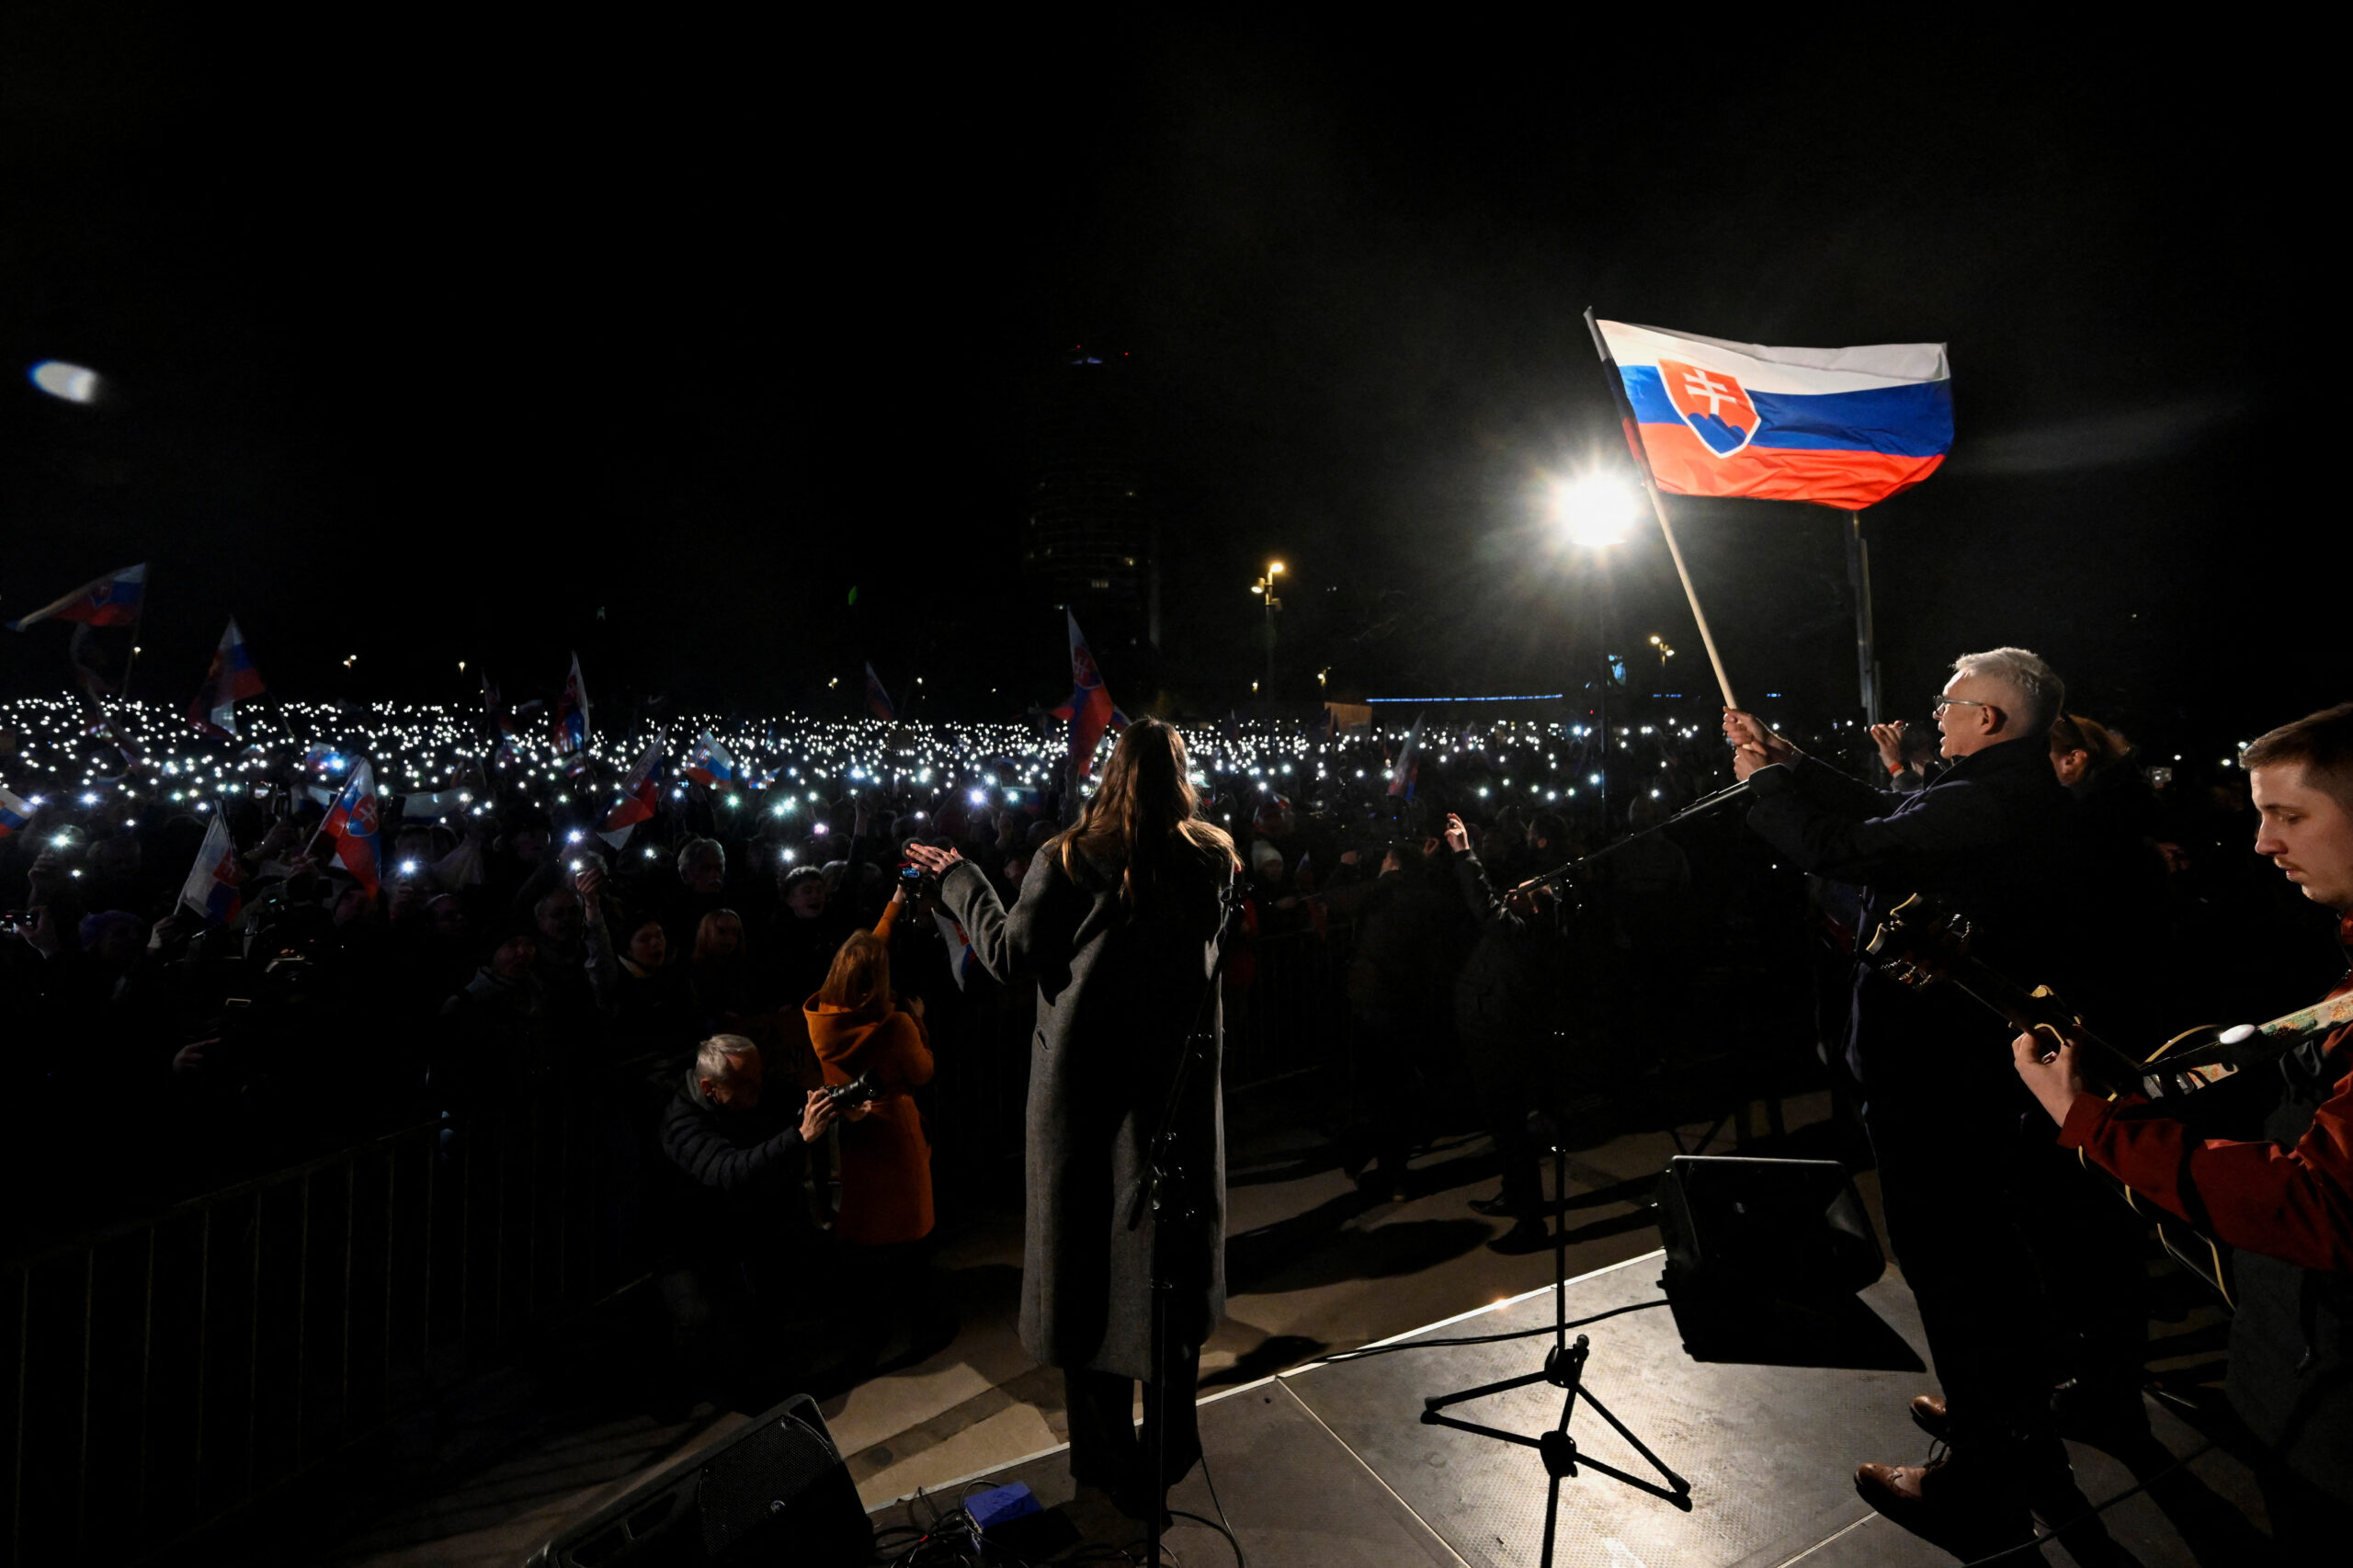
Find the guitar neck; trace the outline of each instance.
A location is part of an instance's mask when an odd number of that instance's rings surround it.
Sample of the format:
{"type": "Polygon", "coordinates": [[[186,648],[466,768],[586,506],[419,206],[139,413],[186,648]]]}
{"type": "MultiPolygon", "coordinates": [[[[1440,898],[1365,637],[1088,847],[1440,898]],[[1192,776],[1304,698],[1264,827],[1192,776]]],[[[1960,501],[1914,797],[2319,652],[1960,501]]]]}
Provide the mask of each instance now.
{"type": "Polygon", "coordinates": [[[2025,990],[1971,954],[1951,967],[1949,979],[1959,989],[2025,1033],[2048,1026],[2071,1038],[2097,1060],[2088,1064],[2092,1075],[2127,1085],[2136,1082],[2143,1071],[2141,1063],[2091,1032],[2046,990],[2039,994],[2025,990]]]}

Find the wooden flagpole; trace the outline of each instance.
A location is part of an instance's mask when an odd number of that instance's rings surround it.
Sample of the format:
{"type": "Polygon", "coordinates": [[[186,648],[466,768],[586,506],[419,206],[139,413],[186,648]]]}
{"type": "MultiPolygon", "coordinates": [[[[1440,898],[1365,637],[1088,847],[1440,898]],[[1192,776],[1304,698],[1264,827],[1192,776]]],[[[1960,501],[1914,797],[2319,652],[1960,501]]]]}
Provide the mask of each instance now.
{"type": "Polygon", "coordinates": [[[1663,497],[1641,442],[1637,424],[1619,370],[1597,324],[1591,306],[1584,316],[1609,383],[1626,438],[1651,508],[1665,541],[1727,709],[1739,708],[1728,675],[1674,532],[1663,497]]]}

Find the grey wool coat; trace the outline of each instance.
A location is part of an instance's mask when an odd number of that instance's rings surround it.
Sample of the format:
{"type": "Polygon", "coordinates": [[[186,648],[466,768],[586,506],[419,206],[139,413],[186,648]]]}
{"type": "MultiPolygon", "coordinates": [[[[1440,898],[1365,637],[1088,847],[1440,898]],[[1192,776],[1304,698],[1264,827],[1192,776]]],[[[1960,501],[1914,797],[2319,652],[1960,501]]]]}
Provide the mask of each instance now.
{"type": "MultiPolygon", "coordinates": [[[[985,876],[967,862],[952,867],[942,880],[942,900],[961,922],[979,961],[1002,982],[1034,974],[1039,994],[1026,1115],[1026,1218],[1019,1336],[1040,1363],[1145,1380],[1150,1367],[1150,1277],[1154,1221],[1149,1211],[1131,1229],[1149,1145],[1159,1124],[1174,1065],[1209,983],[1228,869],[1205,863],[1198,878],[1169,888],[1154,911],[1131,916],[1120,901],[1120,869],[1078,855],[1067,875],[1056,843],[1035,856],[1014,907],[1006,910],[985,876]]],[[[1182,1183],[1196,1221],[1170,1227],[1171,1339],[1199,1346],[1224,1312],[1224,1148],[1220,1076],[1222,1008],[1211,1002],[1210,1051],[1191,1068],[1178,1125],[1182,1183]]]]}

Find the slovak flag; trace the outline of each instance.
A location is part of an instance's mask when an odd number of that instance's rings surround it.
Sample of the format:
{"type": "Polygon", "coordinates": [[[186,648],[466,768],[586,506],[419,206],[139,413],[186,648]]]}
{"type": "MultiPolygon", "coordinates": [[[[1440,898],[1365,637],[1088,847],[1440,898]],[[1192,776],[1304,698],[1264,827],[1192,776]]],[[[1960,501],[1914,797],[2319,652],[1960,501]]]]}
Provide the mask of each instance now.
{"type": "Polygon", "coordinates": [[[252,662],[233,616],[229,621],[197,696],[192,702],[188,714],[199,732],[217,736],[234,738],[233,702],[249,699],[261,694],[267,687],[252,662]]]}
{"type": "Polygon", "coordinates": [[[370,765],[365,758],[356,761],[345,787],[329,810],[320,832],[334,838],[336,858],[372,897],[381,891],[381,812],[370,765]]]}
{"type": "Polygon", "coordinates": [[[654,816],[665,774],[665,740],[657,735],[633,767],[624,785],[624,798],[610,810],[596,832],[616,850],[624,846],[635,824],[654,816]]]}
{"type": "Polygon", "coordinates": [[[976,964],[976,954],[962,924],[944,911],[935,911],[934,917],[947,948],[951,973],[961,990],[967,988],[968,977],[976,964]]]}
{"type": "Polygon", "coordinates": [[[214,813],[179,902],[203,914],[210,925],[226,925],[234,922],[241,912],[244,877],[224,813],[214,813]]]}
{"type": "Polygon", "coordinates": [[[1417,783],[1418,768],[1417,754],[1424,716],[1418,711],[1408,736],[1392,769],[1387,793],[1391,797],[1402,797],[1409,801],[1414,799],[1417,783]]]}
{"type": "Polygon", "coordinates": [[[1068,703],[1051,710],[1051,716],[1070,722],[1069,756],[1081,764],[1083,777],[1091,775],[1095,752],[1107,728],[1125,729],[1130,720],[1115,706],[1074,615],[1066,612],[1074,691],[1068,703]]]}
{"type": "Polygon", "coordinates": [[[5,789],[0,789],[0,838],[4,838],[27,825],[36,810],[34,806],[5,789]]]}
{"type": "Polygon", "coordinates": [[[698,739],[683,771],[688,778],[707,787],[736,779],[736,763],[731,753],[706,729],[698,739]]]}
{"type": "Polygon", "coordinates": [[[43,619],[55,619],[100,626],[126,625],[137,621],[142,601],[147,567],[144,562],[118,571],[82,585],[51,604],[9,622],[10,629],[19,631],[43,619]]]}
{"type": "Polygon", "coordinates": [[[1814,502],[1851,511],[1870,506],[1927,478],[1944,460],[1954,436],[1949,369],[1943,344],[1897,344],[1834,348],[1778,347],[1728,341],[1608,321],[1593,321],[1597,341],[1624,390],[1629,440],[1663,491],[1680,494],[1814,502]]]}
{"type": "Polygon", "coordinates": [[[895,722],[895,709],[883,684],[869,661],[865,666],[865,700],[870,716],[885,722],[895,722]]]}
{"type": "Polygon", "coordinates": [[[553,722],[554,749],[560,756],[583,752],[586,749],[590,732],[590,710],[576,653],[573,657],[569,675],[559,701],[553,722]]]}

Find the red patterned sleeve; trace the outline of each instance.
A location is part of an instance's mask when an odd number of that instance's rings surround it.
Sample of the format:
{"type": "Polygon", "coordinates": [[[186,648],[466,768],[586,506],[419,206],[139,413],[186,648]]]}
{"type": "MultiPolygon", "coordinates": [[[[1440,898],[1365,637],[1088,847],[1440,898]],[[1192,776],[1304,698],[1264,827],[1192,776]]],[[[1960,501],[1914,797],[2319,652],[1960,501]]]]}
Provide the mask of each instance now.
{"type": "MultiPolygon", "coordinates": [[[[2140,1096],[2109,1101],[2088,1093],[2079,1096],[2060,1131],[2062,1146],[2081,1149],[2093,1162],[2166,1210],[2202,1225],[2220,1242],[2312,1268],[2353,1272],[2353,1071],[2337,1079],[2306,1134],[2289,1150],[2268,1142],[2203,1141],[2140,1096]]],[[[2331,1054],[2352,1031],[2340,1030],[2328,1043],[2331,1054]]]]}

